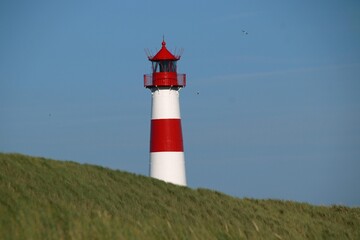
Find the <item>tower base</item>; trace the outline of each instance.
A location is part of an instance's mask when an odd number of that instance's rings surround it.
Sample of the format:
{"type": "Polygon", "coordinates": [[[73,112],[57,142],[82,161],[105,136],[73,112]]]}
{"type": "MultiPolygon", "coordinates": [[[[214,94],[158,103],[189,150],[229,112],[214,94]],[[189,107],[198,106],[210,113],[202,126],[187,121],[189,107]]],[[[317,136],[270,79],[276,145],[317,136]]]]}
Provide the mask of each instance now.
{"type": "Polygon", "coordinates": [[[150,176],[154,178],[175,184],[179,185],[186,186],[185,162],[184,156],[184,152],[150,152],[150,176]]]}

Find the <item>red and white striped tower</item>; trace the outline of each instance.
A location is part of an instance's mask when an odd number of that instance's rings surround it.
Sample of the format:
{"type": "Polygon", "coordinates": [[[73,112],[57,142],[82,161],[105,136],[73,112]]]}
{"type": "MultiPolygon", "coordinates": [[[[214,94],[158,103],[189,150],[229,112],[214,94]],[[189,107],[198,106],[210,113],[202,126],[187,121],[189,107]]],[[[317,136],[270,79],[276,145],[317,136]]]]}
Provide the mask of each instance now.
{"type": "Polygon", "coordinates": [[[152,63],[152,74],[148,74],[144,75],[144,86],[150,90],[152,95],[152,110],[150,142],[150,176],[164,181],[179,185],[186,185],[185,162],[181,123],[179,97],[179,92],[181,88],[185,87],[186,83],[186,74],[178,74],[176,64],[180,57],[173,54],[167,50],[165,41],[163,39],[162,47],[158,53],[153,56],[149,54],[148,58],[152,63]]]}

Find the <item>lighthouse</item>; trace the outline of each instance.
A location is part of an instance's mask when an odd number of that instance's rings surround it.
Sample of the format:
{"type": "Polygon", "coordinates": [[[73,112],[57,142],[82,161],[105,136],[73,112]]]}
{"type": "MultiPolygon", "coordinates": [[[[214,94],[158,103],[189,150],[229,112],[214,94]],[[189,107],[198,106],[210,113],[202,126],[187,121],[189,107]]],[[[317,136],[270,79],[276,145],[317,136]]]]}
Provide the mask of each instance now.
{"type": "Polygon", "coordinates": [[[186,186],[185,160],[183,142],[180,111],[179,91],[186,86],[186,74],[177,74],[177,62],[180,58],[180,55],[174,55],[167,49],[165,41],[163,39],[161,49],[154,55],[148,54],[148,58],[152,65],[152,74],[144,74],[144,87],[149,89],[152,97],[151,114],[150,145],[150,177],[158,179],[175,184],[186,186]]]}

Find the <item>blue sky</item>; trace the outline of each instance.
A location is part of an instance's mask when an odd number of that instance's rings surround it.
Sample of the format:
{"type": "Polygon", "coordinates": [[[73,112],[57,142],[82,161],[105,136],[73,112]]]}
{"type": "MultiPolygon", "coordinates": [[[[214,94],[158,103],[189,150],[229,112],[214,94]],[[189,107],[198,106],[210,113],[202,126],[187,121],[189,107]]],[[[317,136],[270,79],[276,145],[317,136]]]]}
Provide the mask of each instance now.
{"type": "Polygon", "coordinates": [[[320,204],[343,204],[360,207],[360,13],[360,1],[183,1],[179,2],[161,1],[12,1],[2,0],[0,6],[0,152],[13,152],[100,165],[144,175],[148,174],[149,135],[151,98],[149,91],[143,88],[143,74],[150,73],[150,65],[143,50],[147,48],[154,53],[160,48],[163,34],[170,50],[184,48],[184,53],[178,65],[179,72],[187,74],[188,86],[181,91],[181,108],[188,183],[191,188],[203,187],[216,190],[239,197],[283,199],[320,204]]]}

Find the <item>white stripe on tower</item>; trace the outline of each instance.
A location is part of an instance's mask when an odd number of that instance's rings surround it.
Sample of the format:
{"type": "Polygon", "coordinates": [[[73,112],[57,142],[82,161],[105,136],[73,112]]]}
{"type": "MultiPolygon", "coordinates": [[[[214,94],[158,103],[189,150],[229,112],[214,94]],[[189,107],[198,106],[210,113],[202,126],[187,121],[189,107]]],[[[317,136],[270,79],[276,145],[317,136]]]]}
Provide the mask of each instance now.
{"type": "Polygon", "coordinates": [[[179,88],[152,88],[152,109],[151,128],[150,151],[150,176],[161,180],[179,185],[183,185],[186,186],[185,163],[183,145],[181,123],[179,100],[179,88]]]}

